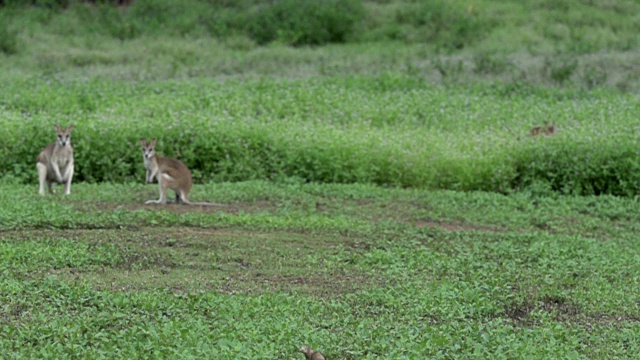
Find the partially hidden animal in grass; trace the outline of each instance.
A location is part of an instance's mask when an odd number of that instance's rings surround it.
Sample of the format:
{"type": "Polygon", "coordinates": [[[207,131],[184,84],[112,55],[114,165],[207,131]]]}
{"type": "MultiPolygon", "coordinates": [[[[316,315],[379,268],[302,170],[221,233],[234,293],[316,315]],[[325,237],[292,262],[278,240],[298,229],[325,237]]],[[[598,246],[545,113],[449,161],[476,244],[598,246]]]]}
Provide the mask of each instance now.
{"type": "Polygon", "coordinates": [[[64,185],[64,194],[69,195],[70,193],[72,178],[74,174],[74,154],[71,142],[71,133],[73,128],[72,124],[63,130],[59,125],[55,125],[56,133],[57,136],[56,141],[44,147],[37,157],[37,169],[39,180],[39,195],[45,195],[45,183],[51,193],[55,193],[53,186],[56,183],[64,185]]]}
{"type": "Polygon", "coordinates": [[[532,137],[542,135],[547,136],[555,134],[557,130],[555,123],[551,123],[545,122],[543,126],[538,126],[534,127],[530,130],[530,134],[532,137]]]}
{"type": "Polygon", "coordinates": [[[146,170],[146,183],[152,183],[155,177],[158,181],[160,189],[160,198],[157,200],[152,200],[146,201],[146,204],[167,204],[167,190],[170,189],[174,191],[176,195],[176,203],[183,203],[189,205],[222,206],[219,204],[204,202],[191,202],[188,198],[188,194],[192,187],[192,176],[191,172],[186,165],[176,159],[158,156],[155,150],[157,139],[155,138],[149,142],[144,139],[139,140],[142,146],[143,159],[146,170]]]}
{"type": "Polygon", "coordinates": [[[300,350],[305,356],[307,360],[325,360],[325,358],[320,352],[316,351],[315,351],[308,346],[305,345],[300,348],[300,350]]]}

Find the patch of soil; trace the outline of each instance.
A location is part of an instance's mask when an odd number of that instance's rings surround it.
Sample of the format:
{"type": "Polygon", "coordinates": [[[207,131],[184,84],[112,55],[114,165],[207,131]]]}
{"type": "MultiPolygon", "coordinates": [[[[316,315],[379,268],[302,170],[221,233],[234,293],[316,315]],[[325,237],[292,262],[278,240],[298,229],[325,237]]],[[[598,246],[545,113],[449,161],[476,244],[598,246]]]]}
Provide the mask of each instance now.
{"type": "Polygon", "coordinates": [[[518,324],[522,324],[531,325],[532,322],[528,320],[531,313],[535,308],[534,304],[528,303],[520,305],[516,305],[509,307],[503,312],[502,317],[506,317],[512,320],[518,324]]]}
{"type": "Polygon", "coordinates": [[[552,314],[556,321],[576,323],[588,327],[594,324],[612,325],[616,327],[618,322],[627,322],[640,323],[640,318],[627,316],[614,316],[602,314],[588,314],[578,307],[572,304],[565,299],[556,297],[551,297],[547,296],[537,301],[528,301],[523,304],[515,305],[507,308],[500,316],[511,319],[515,323],[522,326],[531,326],[535,325],[535,321],[530,318],[531,313],[536,310],[552,314]]]}
{"type": "Polygon", "coordinates": [[[5,311],[0,312],[0,324],[4,323],[7,324],[11,324],[16,323],[29,314],[29,310],[25,305],[19,304],[11,304],[6,306],[5,311]]]}
{"type": "Polygon", "coordinates": [[[581,310],[577,307],[571,304],[562,298],[554,297],[544,297],[541,301],[540,308],[549,313],[556,313],[556,320],[563,320],[572,321],[572,319],[576,318],[581,314],[581,310]]]}

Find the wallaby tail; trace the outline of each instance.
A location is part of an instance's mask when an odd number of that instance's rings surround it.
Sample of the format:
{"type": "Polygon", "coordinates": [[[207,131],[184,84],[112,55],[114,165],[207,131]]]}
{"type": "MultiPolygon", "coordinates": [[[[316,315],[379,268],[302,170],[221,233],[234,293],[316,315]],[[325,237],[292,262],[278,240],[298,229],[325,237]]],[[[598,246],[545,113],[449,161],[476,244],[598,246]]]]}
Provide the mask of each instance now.
{"type": "Polygon", "coordinates": [[[223,207],[228,206],[225,204],[214,203],[208,202],[195,202],[185,201],[183,200],[184,203],[188,205],[203,206],[214,206],[223,207]]]}
{"type": "Polygon", "coordinates": [[[179,199],[182,203],[193,206],[214,206],[223,207],[228,205],[209,202],[191,202],[187,197],[182,194],[178,197],[179,199]]]}

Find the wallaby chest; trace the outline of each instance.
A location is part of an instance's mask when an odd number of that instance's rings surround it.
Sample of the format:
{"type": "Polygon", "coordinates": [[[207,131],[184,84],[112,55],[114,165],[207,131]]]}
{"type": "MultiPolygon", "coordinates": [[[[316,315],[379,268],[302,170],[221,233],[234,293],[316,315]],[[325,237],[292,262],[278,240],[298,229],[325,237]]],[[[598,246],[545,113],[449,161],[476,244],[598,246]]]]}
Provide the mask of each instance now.
{"type": "Polygon", "coordinates": [[[147,170],[152,170],[158,167],[158,160],[156,156],[154,156],[150,158],[144,158],[144,164],[147,170]]]}
{"type": "Polygon", "coordinates": [[[56,164],[61,170],[69,166],[73,161],[73,152],[71,148],[66,147],[62,148],[55,149],[53,153],[51,158],[51,162],[55,162],[56,164]]]}

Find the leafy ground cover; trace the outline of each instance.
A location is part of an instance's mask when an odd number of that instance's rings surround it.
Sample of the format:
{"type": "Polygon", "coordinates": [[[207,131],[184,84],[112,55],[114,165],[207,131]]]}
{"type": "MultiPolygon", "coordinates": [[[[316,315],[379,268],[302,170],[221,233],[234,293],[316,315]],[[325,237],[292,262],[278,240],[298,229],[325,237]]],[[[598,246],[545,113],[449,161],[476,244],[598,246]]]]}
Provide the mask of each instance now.
{"type": "Polygon", "coordinates": [[[509,195],[381,188],[369,185],[288,184],[254,181],[195,186],[192,199],[218,201],[224,207],[148,206],[143,202],[157,196],[155,185],[76,184],[71,197],[37,195],[34,186],[3,184],[0,243],[1,298],[0,337],[3,349],[17,356],[145,357],[158,356],[240,358],[302,358],[297,349],[303,342],[321,350],[332,359],[446,357],[636,358],[640,326],[637,230],[640,216],[635,200],[612,197],[533,197],[524,193],[509,195]]]}

